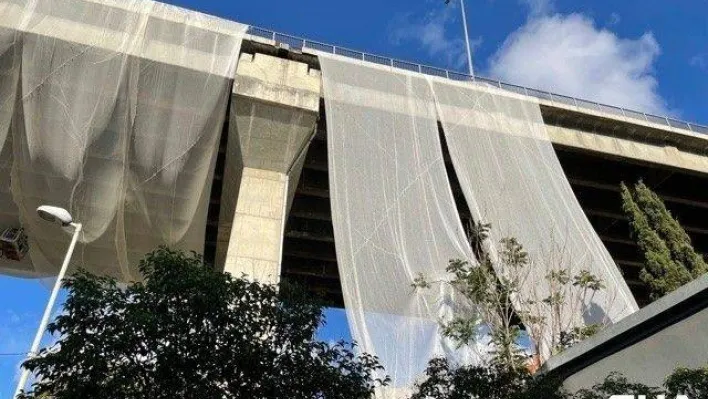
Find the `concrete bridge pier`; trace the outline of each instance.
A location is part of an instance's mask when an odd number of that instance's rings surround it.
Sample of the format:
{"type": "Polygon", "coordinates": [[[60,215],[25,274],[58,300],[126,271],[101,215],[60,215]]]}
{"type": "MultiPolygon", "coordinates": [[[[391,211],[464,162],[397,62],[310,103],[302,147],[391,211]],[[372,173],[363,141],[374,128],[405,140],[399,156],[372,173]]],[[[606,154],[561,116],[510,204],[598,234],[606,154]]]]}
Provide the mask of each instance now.
{"type": "Polygon", "coordinates": [[[320,72],[304,64],[266,55],[245,53],[241,55],[233,88],[230,115],[215,264],[223,265],[223,270],[237,276],[244,274],[255,280],[268,283],[276,283],[280,280],[283,236],[288,212],[293,199],[309,144],[314,135],[319,111],[321,84],[320,72]]]}

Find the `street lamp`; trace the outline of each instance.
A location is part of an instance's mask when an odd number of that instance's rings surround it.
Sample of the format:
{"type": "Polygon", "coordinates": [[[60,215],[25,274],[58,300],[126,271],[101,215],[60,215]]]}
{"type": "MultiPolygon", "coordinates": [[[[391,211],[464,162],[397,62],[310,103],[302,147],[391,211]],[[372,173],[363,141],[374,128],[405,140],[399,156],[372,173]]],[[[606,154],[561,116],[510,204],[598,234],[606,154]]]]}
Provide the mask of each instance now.
{"type": "MultiPolygon", "coordinates": [[[[467,59],[469,71],[469,76],[474,76],[474,72],[473,68],[471,50],[469,39],[467,23],[466,14],[466,10],[464,0],[460,0],[460,4],[461,8],[462,18],[464,33],[465,40],[467,53],[467,59]]],[[[445,0],[445,5],[449,4],[451,0],[445,0]]]]}
{"type": "MultiPolygon", "coordinates": [[[[43,205],[36,209],[38,214],[44,220],[66,227],[70,226],[74,228],[74,233],[55,283],[31,348],[26,359],[28,360],[37,354],[41,341],[41,339],[45,331],[60,288],[80,233],[82,229],[81,223],[74,223],[71,214],[66,210],[62,208],[47,205],[43,205]]],[[[26,384],[30,373],[29,369],[24,369],[22,373],[13,397],[17,398],[26,384]]]]}
{"type": "Polygon", "coordinates": [[[37,212],[40,217],[45,220],[50,222],[57,223],[64,227],[70,225],[72,222],[72,217],[70,213],[66,210],[62,208],[44,205],[37,208],[37,212]]]}
{"type": "Polygon", "coordinates": [[[474,73],[472,61],[471,50],[467,25],[466,14],[466,10],[464,0],[460,0],[461,8],[464,33],[467,50],[467,58],[470,76],[474,76],[474,73]]]}

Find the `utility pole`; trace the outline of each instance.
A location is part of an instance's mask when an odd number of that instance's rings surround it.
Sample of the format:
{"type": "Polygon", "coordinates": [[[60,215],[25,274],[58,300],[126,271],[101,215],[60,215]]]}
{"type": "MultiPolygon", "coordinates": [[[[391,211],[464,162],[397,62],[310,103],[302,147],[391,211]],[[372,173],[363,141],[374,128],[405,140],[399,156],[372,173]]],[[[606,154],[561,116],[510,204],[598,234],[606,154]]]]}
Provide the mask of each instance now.
{"type": "Polygon", "coordinates": [[[464,32],[465,39],[467,52],[467,58],[469,70],[469,75],[474,77],[474,72],[473,68],[471,50],[468,31],[466,16],[466,11],[464,3],[464,0],[460,0],[462,17],[464,32]]]}
{"type": "MultiPolygon", "coordinates": [[[[460,5],[461,9],[465,40],[466,46],[468,67],[470,76],[474,76],[474,73],[472,61],[471,48],[470,44],[467,24],[466,15],[466,10],[464,0],[460,0],[460,5]]],[[[451,0],[445,0],[445,5],[449,4],[451,0]]]]}

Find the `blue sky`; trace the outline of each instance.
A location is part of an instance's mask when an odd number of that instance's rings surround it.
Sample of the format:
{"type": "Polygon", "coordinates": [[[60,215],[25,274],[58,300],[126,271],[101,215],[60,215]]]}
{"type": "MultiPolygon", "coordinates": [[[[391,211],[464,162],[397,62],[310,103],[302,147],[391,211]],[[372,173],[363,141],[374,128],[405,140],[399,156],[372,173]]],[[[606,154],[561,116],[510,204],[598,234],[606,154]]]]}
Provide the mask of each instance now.
{"type": "MultiPolygon", "coordinates": [[[[656,113],[668,113],[687,120],[708,124],[708,25],[706,19],[708,4],[705,0],[684,0],[677,2],[650,0],[627,0],[620,2],[608,0],[467,0],[470,37],[474,45],[474,62],[477,73],[558,92],[656,113]]],[[[377,54],[465,71],[461,22],[457,0],[444,7],[444,0],[361,0],[357,1],[287,0],[256,1],[168,0],[174,4],[281,32],[377,54]]]]}
{"type": "MultiPolygon", "coordinates": [[[[650,0],[626,0],[621,2],[606,0],[467,0],[470,35],[474,48],[474,62],[476,73],[524,85],[661,114],[667,114],[708,125],[708,3],[704,0],[684,0],[677,2],[650,0]]],[[[253,1],[192,0],[168,0],[173,4],[285,33],[368,52],[460,71],[466,71],[459,7],[455,0],[447,7],[442,0],[361,0],[357,1],[287,0],[253,1]]],[[[29,347],[50,290],[39,282],[0,276],[0,399],[10,396],[20,356],[5,354],[20,353],[29,347]]],[[[321,334],[328,339],[349,338],[343,311],[328,311],[329,322],[321,334]]]]}

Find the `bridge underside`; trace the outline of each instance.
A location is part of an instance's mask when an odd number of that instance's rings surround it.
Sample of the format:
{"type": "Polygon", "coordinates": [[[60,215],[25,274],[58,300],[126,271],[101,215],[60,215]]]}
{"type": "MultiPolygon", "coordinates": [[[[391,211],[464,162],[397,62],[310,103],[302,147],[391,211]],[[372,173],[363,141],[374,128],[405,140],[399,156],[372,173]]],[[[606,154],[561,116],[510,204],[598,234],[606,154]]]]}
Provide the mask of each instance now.
{"type": "MultiPolygon", "coordinates": [[[[698,251],[708,255],[708,201],[703,188],[708,187],[708,175],[705,171],[708,141],[699,136],[683,135],[629,119],[617,118],[612,115],[596,115],[540,102],[545,124],[571,132],[595,134],[601,137],[615,137],[636,142],[653,148],[651,152],[640,154],[596,148],[590,143],[584,148],[571,140],[566,144],[554,144],[560,162],[585,213],[624,275],[638,303],[643,306],[649,303],[648,288],[639,280],[639,273],[644,262],[637,246],[631,238],[628,223],[621,209],[620,182],[633,183],[641,179],[661,196],[670,210],[686,229],[698,251]],[[671,160],[672,151],[697,161],[693,170],[671,160]],[[652,159],[651,155],[665,150],[668,157],[652,159]]],[[[281,277],[297,282],[323,298],[332,306],[343,307],[342,289],[339,278],[331,218],[324,106],[321,102],[316,134],[308,150],[284,232],[281,277]]],[[[226,134],[222,134],[221,148],[217,162],[206,235],[205,258],[213,261],[216,244],[226,142],[226,134]]],[[[307,64],[312,68],[319,69],[319,63],[315,57],[275,46],[246,40],[243,45],[244,52],[261,53],[307,64]]],[[[449,177],[463,223],[470,218],[462,193],[446,153],[449,177]]]]}
{"type": "MultiPolygon", "coordinates": [[[[101,51],[116,51],[127,59],[145,59],[151,67],[164,68],[170,75],[211,80],[206,74],[213,66],[210,57],[224,61],[226,66],[216,75],[221,85],[219,90],[201,90],[211,95],[229,87],[234,111],[219,97],[228,115],[218,115],[215,110],[204,111],[205,121],[225,117],[211,193],[204,251],[205,258],[226,270],[224,257],[232,243],[236,243],[233,256],[225,256],[235,264],[253,254],[241,253],[256,248],[261,252],[252,264],[268,263],[276,275],[302,283],[311,290],[322,295],[333,305],[343,306],[331,219],[324,106],[317,107],[321,92],[318,57],[274,41],[250,36],[241,44],[242,25],[226,22],[220,35],[204,34],[204,45],[181,48],[191,56],[175,57],[173,36],[149,38],[150,45],[126,51],[110,34],[96,44],[88,33],[105,28],[106,23],[66,19],[67,15],[59,13],[28,29],[29,37],[72,48],[74,42],[101,51]],[[244,185],[247,189],[240,191],[241,175],[227,172],[244,168],[254,169],[262,174],[279,173],[276,190],[262,190],[263,184],[244,185]],[[298,179],[300,155],[307,145],[316,117],[319,121],[314,139],[306,154],[302,176],[298,179]],[[250,139],[252,133],[255,144],[244,154],[236,143],[227,143],[228,137],[250,139]],[[230,40],[232,47],[214,55],[207,39],[217,41],[230,40]],[[298,183],[287,220],[282,220],[290,203],[290,171],[298,183]],[[247,116],[258,120],[252,132],[237,132],[247,116]],[[238,70],[232,82],[230,67],[234,54],[241,55],[238,70]],[[257,245],[242,239],[256,236],[255,231],[261,232],[257,245]],[[282,258],[279,253],[283,221],[285,225],[282,258]],[[293,153],[285,157],[279,151],[288,147],[293,153]],[[233,223],[237,212],[246,223],[233,223]],[[235,211],[236,202],[249,209],[235,211]],[[233,216],[222,211],[230,206],[233,216]],[[239,234],[230,235],[234,224],[239,234]]],[[[641,179],[663,197],[669,208],[685,227],[699,252],[708,254],[708,203],[704,191],[708,184],[708,137],[684,123],[588,102],[580,109],[575,99],[549,95],[549,99],[536,97],[561,163],[584,211],[624,274],[639,303],[643,305],[648,302],[647,290],[638,277],[644,260],[630,237],[626,218],[622,215],[619,182],[633,183],[641,179]]],[[[146,90],[166,97],[137,96],[147,104],[145,110],[160,109],[176,123],[182,113],[195,112],[200,106],[185,92],[179,97],[170,90],[146,90]],[[192,105],[184,109],[172,110],[183,101],[192,105]]],[[[11,1],[10,14],[0,21],[4,32],[14,32],[23,9],[22,2],[11,1]]],[[[452,169],[447,168],[463,223],[471,217],[452,169]]],[[[20,67],[7,51],[0,72],[18,72],[20,67]]],[[[151,24],[174,27],[169,13],[150,16],[151,24]]],[[[158,124],[146,123],[144,137],[162,138],[158,124]]],[[[202,246],[200,232],[190,236],[191,245],[202,246]]],[[[104,153],[96,149],[90,156],[102,165],[104,153]]],[[[219,127],[209,121],[210,137],[216,139],[219,127]]],[[[29,177],[38,158],[25,160],[29,177]]],[[[49,167],[41,181],[46,183],[57,172],[49,167]]],[[[15,163],[6,163],[0,167],[8,181],[9,169],[15,163]]],[[[105,11],[117,19],[132,7],[119,11],[105,11]]],[[[88,85],[83,92],[105,100],[101,93],[94,93],[88,85]]],[[[2,209],[18,224],[17,211],[2,209]]],[[[196,17],[193,28],[209,32],[196,17]]],[[[122,76],[125,63],[116,64],[116,74],[122,76]]],[[[106,119],[118,107],[105,106],[106,119]]],[[[14,201],[9,191],[3,193],[8,204],[14,201]]],[[[180,192],[175,189],[164,189],[160,186],[155,192],[180,192]]],[[[22,73],[31,76],[28,65],[22,65],[22,73]]],[[[37,189],[38,194],[55,194],[51,190],[37,189]]],[[[12,89],[6,97],[14,99],[16,90],[12,89]]],[[[64,82],[60,79],[52,85],[60,88],[64,82]]],[[[145,240],[134,240],[134,245],[145,244],[145,240]]],[[[92,6],[107,6],[92,0],[92,6]]],[[[160,213],[159,205],[150,211],[160,213]]]]}
{"type": "MultiPolygon", "coordinates": [[[[685,227],[698,251],[708,254],[708,222],[705,217],[708,204],[701,190],[708,185],[708,176],[662,166],[555,145],[557,154],[575,193],[584,211],[623,273],[640,306],[649,304],[648,288],[638,278],[643,262],[642,256],[630,235],[628,223],[621,209],[620,182],[632,183],[641,179],[650,187],[659,193],[671,211],[685,227]]],[[[310,147],[286,227],[282,263],[282,276],[290,280],[298,282],[324,298],[333,306],[344,306],[339,278],[331,218],[327,161],[326,127],[321,116],[317,134],[310,147]]],[[[462,198],[462,193],[447,158],[448,171],[463,222],[471,218],[462,198]]]]}

